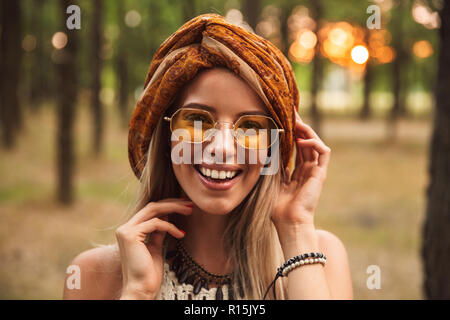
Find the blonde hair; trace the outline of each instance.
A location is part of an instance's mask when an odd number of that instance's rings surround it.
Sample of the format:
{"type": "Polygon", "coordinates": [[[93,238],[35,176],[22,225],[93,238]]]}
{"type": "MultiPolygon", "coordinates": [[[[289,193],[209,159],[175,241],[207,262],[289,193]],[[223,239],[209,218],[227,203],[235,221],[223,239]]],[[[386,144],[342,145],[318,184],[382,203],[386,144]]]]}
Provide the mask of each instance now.
{"type": "MultiPolygon", "coordinates": [[[[241,283],[244,299],[262,299],[268,286],[273,280],[279,266],[284,262],[284,258],[276,230],[270,217],[276,198],[268,195],[278,195],[281,179],[282,166],[275,175],[261,175],[257,182],[245,199],[234,209],[229,214],[229,218],[224,234],[224,245],[229,254],[228,262],[237,267],[233,281],[235,289],[241,283]]],[[[170,132],[168,126],[164,126],[162,116],[154,131],[148,151],[147,160],[142,173],[135,203],[132,212],[136,213],[144,207],[147,203],[161,200],[166,198],[179,197],[181,193],[181,188],[175,176],[170,160],[170,132]]],[[[287,298],[285,278],[277,281],[276,291],[277,299],[283,299],[287,298]]],[[[273,299],[272,288],[266,298],[273,299]]],[[[168,114],[172,107],[168,107],[165,114],[168,114]]]]}

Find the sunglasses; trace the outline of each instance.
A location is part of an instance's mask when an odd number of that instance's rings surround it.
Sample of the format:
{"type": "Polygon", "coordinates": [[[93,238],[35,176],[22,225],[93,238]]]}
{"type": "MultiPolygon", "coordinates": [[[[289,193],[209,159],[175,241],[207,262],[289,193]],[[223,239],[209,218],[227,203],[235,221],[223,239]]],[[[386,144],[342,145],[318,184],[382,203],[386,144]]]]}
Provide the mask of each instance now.
{"type": "MultiPolygon", "coordinates": [[[[170,130],[178,139],[192,143],[201,143],[210,139],[216,131],[218,123],[210,112],[205,110],[192,108],[180,108],[170,117],[164,117],[165,120],[170,122],[170,130]]],[[[231,131],[233,136],[237,143],[247,149],[267,149],[275,143],[278,137],[278,132],[284,132],[284,129],[279,129],[275,122],[271,117],[260,115],[243,115],[236,120],[232,125],[231,131]],[[277,131],[275,137],[272,137],[273,130],[277,131]]]]}

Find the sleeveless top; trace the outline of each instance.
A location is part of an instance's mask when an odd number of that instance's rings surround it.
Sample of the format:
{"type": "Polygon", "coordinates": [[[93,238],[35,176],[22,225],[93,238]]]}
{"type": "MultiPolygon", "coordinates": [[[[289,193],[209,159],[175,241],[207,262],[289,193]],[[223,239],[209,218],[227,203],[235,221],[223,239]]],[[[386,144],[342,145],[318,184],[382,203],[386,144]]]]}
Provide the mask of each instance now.
{"type": "MultiPolygon", "coordinates": [[[[180,284],[174,272],[169,268],[169,264],[166,262],[164,262],[163,278],[160,290],[157,296],[157,300],[215,300],[217,288],[211,288],[208,290],[202,287],[199,293],[196,295],[193,294],[194,287],[190,284],[180,284]]],[[[223,300],[228,300],[228,286],[222,286],[223,296],[223,300]]]]}
{"type": "MultiPolygon", "coordinates": [[[[200,291],[197,295],[194,295],[194,286],[190,284],[180,284],[178,280],[174,271],[170,270],[169,264],[165,260],[167,246],[165,245],[163,248],[164,265],[163,276],[161,287],[156,299],[159,300],[215,300],[217,288],[211,288],[208,290],[202,287],[200,291]]],[[[228,290],[228,285],[222,286],[223,297],[224,301],[229,299],[228,290]]],[[[240,299],[239,295],[235,295],[235,299],[240,299]]]]}

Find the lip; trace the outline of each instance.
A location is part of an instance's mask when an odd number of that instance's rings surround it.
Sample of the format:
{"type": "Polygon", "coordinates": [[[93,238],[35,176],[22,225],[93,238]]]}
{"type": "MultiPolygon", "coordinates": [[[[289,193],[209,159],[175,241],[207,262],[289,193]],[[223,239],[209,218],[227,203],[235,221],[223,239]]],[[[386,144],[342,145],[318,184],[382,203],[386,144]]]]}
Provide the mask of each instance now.
{"type": "Polygon", "coordinates": [[[196,173],[203,185],[209,189],[218,191],[222,191],[231,189],[241,178],[242,173],[238,175],[234,178],[232,180],[221,182],[214,182],[207,179],[199,172],[198,172],[194,166],[192,166],[192,168],[196,173]]]}
{"type": "Polygon", "coordinates": [[[238,171],[243,169],[238,166],[226,164],[214,164],[200,163],[199,166],[210,169],[210,170],[227,171],[238,171]]]}

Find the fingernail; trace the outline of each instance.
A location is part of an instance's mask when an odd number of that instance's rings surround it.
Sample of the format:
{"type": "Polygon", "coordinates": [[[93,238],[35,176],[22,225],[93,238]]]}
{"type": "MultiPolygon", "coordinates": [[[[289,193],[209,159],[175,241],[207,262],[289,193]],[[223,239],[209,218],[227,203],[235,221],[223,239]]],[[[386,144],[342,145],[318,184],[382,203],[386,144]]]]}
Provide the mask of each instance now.
{"type": "Polygon", "coordinates": [[[180,230],[183,234],[184,236],[186,232],[182,230],[180,230]]]}
{"type": "Polygon", "coordinates": [[[185,206],[192,208],[195,206],[192,204],[186,204],[185,206]]]}

